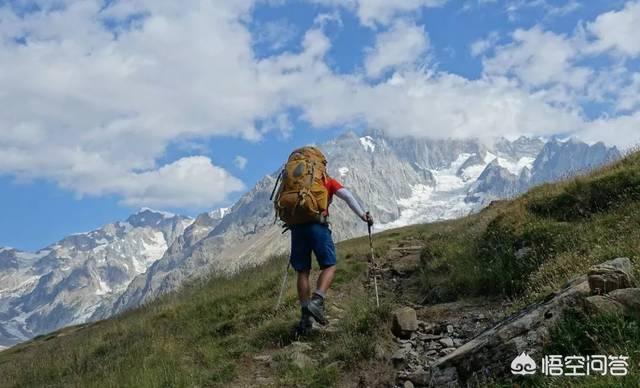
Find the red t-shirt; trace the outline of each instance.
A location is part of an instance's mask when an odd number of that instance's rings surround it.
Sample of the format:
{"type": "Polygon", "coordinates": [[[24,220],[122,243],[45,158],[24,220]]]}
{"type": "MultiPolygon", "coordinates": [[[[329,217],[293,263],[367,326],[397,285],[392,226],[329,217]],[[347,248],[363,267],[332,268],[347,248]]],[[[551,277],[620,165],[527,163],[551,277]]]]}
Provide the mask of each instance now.
{"type": "MultiPolygon", "coordinates": [[[[335,193],[339,190],[343,188],[343,186],[336,180],[332,178],[328,177],[324,180],[324,184],[328,191],[328,204],[330,205],[332,201],[332,199],[335,193]]],[[[328,208],[327,210],[327,215],[328,213],[328,208]]]]}

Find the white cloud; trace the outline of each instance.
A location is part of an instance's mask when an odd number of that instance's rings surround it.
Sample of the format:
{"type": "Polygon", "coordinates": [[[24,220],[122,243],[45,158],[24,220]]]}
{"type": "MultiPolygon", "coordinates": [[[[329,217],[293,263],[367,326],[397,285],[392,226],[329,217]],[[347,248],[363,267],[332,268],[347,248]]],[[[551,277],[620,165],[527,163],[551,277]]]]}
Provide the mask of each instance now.
{"type": "Polygon", "coordinates": [[[183,158],[171,164],[164,166],[157,170],[127,175],[118,182],[119,187],[115,187],[116,192],[124,194],[126,205],[139,206],[146,205],[162,207],[177,207],[210,208],[214,204],[222,202],[226,199],[228,192],[244,190],[245,186],[241,181],[231,175],[222,168],[214,166],[208,158],[199,156],[183,158]]]}
{"type": "Polygon", "coordinates": [[[423,27],[402,21],[397,21],[389,30],[378,34],[376,38],[375,46],[367,54],[365,60],[365,67],[367,75],[374,78],[378,77],[386,71],[407,65],[412,66],[425,54],[429,47],[429,40],[423,27]]]}
{"type": "Polygon", "coordinates": [[[577,66],[573,63],[578,53],[577,44],[567,37],[550,32],[544,31],[538,26],[528,30],[517,29],[513,34],[513,43],[496,48],[494,56],[483,60],[484,70],[489,75],[512,75],[516,77],[528,86],[537,87],[559,82],[577,88],[584,87],[591,73],[587,68],[577,66]]]}
{"type": "Polygon", "coordinates": [[[246,168],[248,161],[248,159],[247,158],[240,155],[237,155],[234,160],[234,163],[237,168],[241,170],[243,170],[246,168]]]}
{"type": "Polygon", "coordinates": [[[284,20],[277,21],[273,21],[258,25],[258,31],[254,39],[259,44],[265,44],[272,50],[280,50],[297,37],[297,29],[293,24],[284,20]]]}
{"type": "Polygon", "coordinates": [[[544,0],[510,0],[506,2],[505,9],[511,21],[515,21],[519,18],[519,14],[535,8],[542,9],[546,15],[545,19],[551,17],[561,17],[573,13],[582,7],[582,4],[575,0],[568,0],[560,1],[556,0],[552,1],[544,0]]]}
{"type": "Polygon", "coordinates": [[[404,14],[413,12],[422,8],[431,7],[439,7],[445,4],[448,0],[348,0],[310,0],[314,2],[334,6],[342,6],[355,11],[362,23],[366,25],[372,26],[376,24],[388,24],[394,21],[395,17],[404,14]]]}
{"type": "Polygon", "coordinates": [[[634,57],[640,55],[640,1],[629,1],[622,10],[609,12],[599,15],[594,22],[588,24],[587,29],[596,39],[591,48],[594,51],[600,51],[613,50],[621,54],[634,57]]]}
{"type": "Polygon", "coordinates": [[[640,145],[640,112],[630,113],[632,114],[615,117],[608,117],[602,118],[586,123],[583,129],[577,133],[577,136],[591,142],[603,141],[609,144],[618,146],[623,149],[627,149],[631,147],[636,147],[640,145]]]}
{"type": "MultiPolygon", "coordinates": [[[[247,29],[252,0],[179,3],[166,0],[118,1],[103,9],[103,1],[89,0],[83,2],[57,1],[55,10],[32,13],[23,18],[15,16],[8,6],[0,7],[0,138],[0,173],[25,178],[48,178],[80,195],[119,194],[125,203],[138,206],[206,207],[225,200],[228,194],[243,189],[242,183],[202,155],[158,165],[170,143],[220,136],[234,136],[253,141],[277,131],[286,137],[293,129],[286,112],[297,107],[303,119],[318,128],[360,123],[387,130],[390,134],[441,137],[540,135],[572,133],[594,138],[605,133],[624,134],[623,142],[632,139],[639,118],[637,113],[591,121],[584,117],[578,99],[614,98],[621,111],[637,109],[636,84],[623,64],[614,84],[606,81],[606,70],[592,75],[575,62],[589,52],[578,36],[557,35],[538,28],[516,31],[511,44],[484,51],[485,75],[474,81],[427,66],[421,60],[430,45],[424,28],[396,19],[397,15],[426,6],[436,6],[441,1],[340,1],[358,14],[363,23],[386,23],[366,61],[366,73],[339,74],[332,71],[325,58],[333,42],[322,32],[326,22],[320,20],[302,37],[302,49],[258,60],[251,49],[253,38],[247,29]],[[106,17],[117,21],[117,37],[102,24],[106,17]],[[395,70],[391,79],[371,80],[389,69],[395,70]],[[131,14],[144,15],[130,26],[131,14]],[[625,85],[629,88],[604,88],[608,85],[625,85]],[[27,39],[24,46],[13,38],[27,39]]],[[[632,51],[633,45],[618,43],[597,44],[600,50],[632,51]]],[[[590,34],[598,34],[597,21],[588,27],[590,34]]],[[[54,3],[40,0],[45,10],[54,3]]]]}
{"type": "Polygon", "coordinates": [[[495,47],[499,39],[499,34],[496,32],[491,32],[486,38],[474,41],[470,46],[470,51],[472,56],[478,56],[484,54],[491,49],[495,47]]]}
{"type": "MultiPolygon", "coordinates": [[[[52,179],[81,195],[111,193],[122,195],[127,203],[136,203],[143,199],[189,206],[198,203],[185,193],[176,191],[177,197],[172,200],[164,197],[172,192],[150,182],[143,196],[132,190],[118,190],[117,177],[138,176],[136,171],[148,171],[145,176],[152,177],[154,171],[166,174],[182,174],[184,169],[158,167],[155,161],[162,156],[168,143],[175,139],[226,135],[258,140],[260,134],[254,127],[254,120],[269,117],[281,108],[268,85],[262,85],[251,50],[251,36],[238,20],[250,10],[251,1],[217,2],[202,2],[190,7],[179,6],[169,1],[116,2],[105,10],[101,0],[78,2],[39,2],[44,10],[17,17],[8,5],[0,7],[0,103],[0,172],[28,178],[41,177],[52,179]],[[117,39],[102,24],[106,17],[121,22],[117,39]],[[131,29],[123,24],[132,13],[144,12],[146,18],[131,29]],[[15,43],[14,38],[26,38],[26,45],[15,43]],[[155,188],[159,191],[156,196],[150,190],[155,188]]],[[[230,179],[211,180],[210,189],[225,196],[240,187],[230,179]]],[[[211,200],[211,195],[204,195],[204,202],[211,200]]],[[[195,194],[200,194],[196,186],[192,186],[195,194]]]]}

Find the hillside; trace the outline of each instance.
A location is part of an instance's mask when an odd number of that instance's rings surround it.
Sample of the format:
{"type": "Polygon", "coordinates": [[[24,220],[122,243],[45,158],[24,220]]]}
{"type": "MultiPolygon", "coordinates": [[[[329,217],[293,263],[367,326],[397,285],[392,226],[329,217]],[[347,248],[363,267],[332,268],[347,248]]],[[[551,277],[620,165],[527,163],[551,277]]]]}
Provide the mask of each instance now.
{"type": "MultiPolygon", "coordinates": [[[[138,306],[180,287],[184,283],[207,274],[228,275],[262,263],[271,256],[283,253],[288,247],[287,238],[280,238],[281,228],[275,224],[270,196],[276,178],[270,174],[261,180],[231,207],[203,213],[194,218],[145,209],[124,220],[109,224],[90,232],[71,235],[37,252],[31,253],[0,247],[0,347],[6,347],[64,327],[103,319],[138,306]]],[[[388,136],[382,131],[367,131],[360,135],[348,132],[320,146],[328,156],[330,175],[336,177],[356,195],[376,216],[379,230],[464,216],[487,205],[491,200],[509,198],[535,184],[548,181],[620,159],[619,151],[599,143],[589,145],[580,141],[521,137],[515,140],[439,139],[388,136]]],[[[339,201],[331,207],[334,238],[339,241],[362,235],[365,231],[346,206],[339,201]]]]}
{"type": "MultiPolygon", "coordinates": [[[[367,275],[368,240],[362,238],[339,243],[339,273],[329,301],[329,315],[333,320],[328,329],[318,331],[304,343],[294,342],[290,329],[297,317],[294,286],[290,276],[284,306],[278,313],[273,311],[286,260],[280,257],[233,277],[196,281],[145,306],[110,319],[49,334],[0,353],[0,384],[8,386],[270,386],[388,386],[403,380],[404,367],[391,362],[396,348],[410,343],[394,339],[390,330],[392,311],[399,306],[413,306],[423,322],[420,330],[438,333],[441,327],[451,332],[453,351],[500,322],[512,320],[542,303],[571,278],[586,273],[590,266],[618,257],[630,257],[637,275],[640,268],[640,153],[632,154],[619,162],[584,176],[555,184],[542,184],[516,200],[496,202],[478,214],[452,221],[406,227],[377,234],[374,238],[381,282],[382,308],[375,309],[367,275]],[[474,328],[466,330],[470,318],[474,328]]],[[[639,386],[640,320],[617,316],[586,316],[577,311],[564,314],[544,345],[546,354],[629,354],[631,371],[626,378],[524,379],[525,386],[639,386]]],[[[440,362],[421,353],[416,355],[429,365],[440,362]]],[[[488,381],[493,384],[511,377],[497,374],[488,381]]],[[[447,358],[442,348],[433,356],[447,358]]]]}

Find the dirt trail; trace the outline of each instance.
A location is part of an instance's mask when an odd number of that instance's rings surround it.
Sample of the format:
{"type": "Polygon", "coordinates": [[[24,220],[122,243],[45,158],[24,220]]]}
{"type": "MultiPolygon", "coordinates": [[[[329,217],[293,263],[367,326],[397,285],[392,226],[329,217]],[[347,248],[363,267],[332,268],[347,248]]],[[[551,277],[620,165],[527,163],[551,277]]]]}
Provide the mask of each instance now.
{"type": "MultiPolygon", "coordinates": [[[[361,285],[373,296],[373,273],[377,275],[380,298],[391,303],[393,309],[407,306],[415,309],[419,324],[418,330],[405,340],[389,335],[390,340],[382,346],[378,355],[378,363],[383,362],[389,366],[385,372],[389,381],[382,386],[403,387],[407,380],[415,386],[427,385],[425,371],[438,359],[452,352],[503,318],[505,307],[501,301],[484,298],[465,299],[449,303],[429,304],[420,291],[416,279],[420,265],[421,241],[407,239],[400,241],[382,257],[376,258],[375,267],[369,266],[369,279],[361,285]]],[[[274,376],[279,358],[283,355],[301,368],[319,362],[311,357],[318,357],[317,350],[323,342],[331,340],[331,334],[338,330],[338,323],[345,312],[342,306],[344,295],[339,291],[333,291],[327,305],[327,314],[331,322],[326,328],[314,324],[314,333],[308,338],[301,338],[283,347],[274,347],[245,359],[240,367],[243,371],[232,385],[240,387],[277,386],[274,376]]],[[[343,377],[339,386],[368,387],[379,377],[372,378],[373,371],[364,369],[343,377]]]]}
{"type": "Polygon", "coordinates": [[[419,324],[418,329],[407,339],[393,338],[390,361],[395,371],[395,378],[391,386],[402,387],[407,380],[414,386],[426,386],[429,367],[438,359],[452,353],[456,349],[504,318],[505,304],[500,300],[481,298],[464,299],[449,303],[430,304],[417,285],[417,280],[420,262],[421,241],[411,239],[402,240],[389,250],[388,254],[377,260],[376,271],[381,294],[397,308],[406,306],[415,309],[419,324]]]}

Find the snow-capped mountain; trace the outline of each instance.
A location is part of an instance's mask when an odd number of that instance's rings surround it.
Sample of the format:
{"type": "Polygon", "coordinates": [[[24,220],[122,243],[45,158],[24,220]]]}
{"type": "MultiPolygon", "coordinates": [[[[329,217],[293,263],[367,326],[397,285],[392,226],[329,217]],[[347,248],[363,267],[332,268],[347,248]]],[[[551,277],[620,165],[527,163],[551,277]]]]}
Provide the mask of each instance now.
{"type": "Polygon", "coordinates": [[[116,297],[125,291],[132,279],[146,271],[150,265],[162,257],[170,244],[185,235],[185,229],[192,224],[193,219],[147,209],[143,209],[123,222],[112,223],[91,232],[72,235],[36,253],[28,253],[6,248],[0,249],[0,346],[7,346],[62,327],[85,322],[102,306],[111,305],[116,297]]]}
{"type": "MultiPolygon", "coordinates": [[[[136,306],[177,288],[187,280],[211,274],[229,274],[265,261],[271,255],[288,250],[289,238],[275,222],[273,207],[269,198],[275,182],[276,172],[263,178],[231,207],[200,214],[196,219],[145,209],[131,216],[124,222],[115,222],[95,231],[70,236],[35,254],[0,247],[0,348],[64,326],[103,318],[136,306]]],[[[378,230],[411,224],[460,217],[483,207],[493,200],[513,196],[535,185],[600,165],[620,157],[619,151],[600,143],[592,145],[573,140],[566,141],[520,138],[513,141],[502,139],[491,142],[472,140],[443,140],[389,137],[378,131],[370,131],[361,136],[350,132],[320,146],[329,161],[329,173],[347,186],[374,216],[378,230]]],[[[365,234],[366,226],[338,199],[331,209],[331,222],[335,240],[341,240],[365,234]]]]}
{"type": "MultiPolygon", "coordinates": [[[[377,228],[382,229],[463,216],[481,208],[493,200],[521,193],[535,184],[559,178],[569,172],[591,168],[620,157],[618,150],[606,147],[601,143],[591,146],[573,140],[566,142],[521,137],[514,141],[502,139],[489,143],[472,140],[442,140],[389,137],[378,131],[371,131],[361,136],[351,132],[320,146],[329,161],[329,174],[339,179],[371,211],[378,223],[377,228]]],[[[179,240],[144,274],[137,277],[109,311],[102,310],[95,318],[104,317],[138,305],[177,288],[186,280],[209,274],[227,274],[261,263],[271,255],[285,251],[289,245],[288,235],[282,235],[280,226],[275,223],[273,208],[268,198],[276,181],[275,173],[264,178],[235,204],[218,224],[208,224],[198,238],[179,240]]],[[[336,241],[365,234],[367,229],[340,200],[331,208],[331,221],[336,241]]]]}

